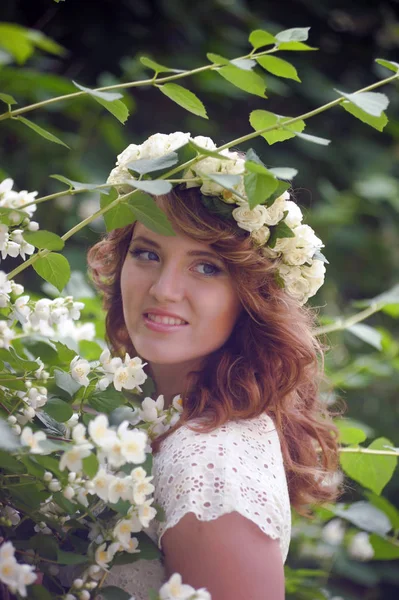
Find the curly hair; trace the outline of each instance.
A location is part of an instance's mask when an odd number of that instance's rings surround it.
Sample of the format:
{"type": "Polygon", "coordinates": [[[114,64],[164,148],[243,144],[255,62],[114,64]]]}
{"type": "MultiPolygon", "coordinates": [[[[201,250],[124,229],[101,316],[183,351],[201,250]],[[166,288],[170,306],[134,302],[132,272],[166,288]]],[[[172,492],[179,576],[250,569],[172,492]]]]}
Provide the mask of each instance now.
{"type": "MultiPolygon", "coordinates": [[[[224,345],[207,357],[201,370],[190,373],[186,386],[182,391],[183,411],[180,419],[176,425],[153,441],[153,451],[157,452],[163,439],[185,423],[195,431],[209,432],[230,420],[255,418],[265,411],[271,416],[278,432],[285,466],[291,504],[299,513],[310,516],[309,505],[335,500],[340,492],[333,476],[338,471],[338,433],[328,409],[319,396],[319,387],[323,378],[324,348],[312,333],[316,320],[316,310],[302,306],[278,285],[275,275],[278,261],[265,258],[254,245],[249,235],[221,216],[213,214],[203,205],[197,188],[184,189],[176,188],[170,193],[161,197],[162,208],[175,229],[197,241],[208,243],[222,258],[236,286],[237,292],[244,308],[234,327],[230,337],[224,345]],[[204,416],[200,427],[187,422],[204,416]]],[[[111,231],[88,251],[89,270],[96,286],[102,292],[106,318],[107,339],[113,354],[135,353],[124,322],[120,281],[121,272],[135,224],[111,231]]]]}

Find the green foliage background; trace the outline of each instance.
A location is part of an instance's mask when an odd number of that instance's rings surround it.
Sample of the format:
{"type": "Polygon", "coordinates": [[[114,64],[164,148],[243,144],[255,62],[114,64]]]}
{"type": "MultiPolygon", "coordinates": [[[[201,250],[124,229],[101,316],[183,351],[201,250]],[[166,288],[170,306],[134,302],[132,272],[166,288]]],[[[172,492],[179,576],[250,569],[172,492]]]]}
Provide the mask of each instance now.
{"type": "MultiPolygon", "coordinates": [[[[58,55],[36,48],[26,62],[12,60],[0,41],[0,91],[15,96],[20,106],[77,90],[70,80],[92,87],[145,78],[150,74],[138,60],[143,54],[174,68],[189,69],[206,64],[207,51],[234,58],[248,52],[248,33],[256,28],[275,32],[292,27],[311,27],[309,43],[320,51],[280,54],[295,65],[303,83],[267,76],[268,100],[244,93],[210,72],[184,80],[184,84],[206,102],[209,121],[184,111],[152,87],[123,92],[131,114],[124,126],[89,98],[60,103],[28,115],[34,122],[52,131],[71,147],[71,152],[62,146],[51,144],[17,121],[3,121],[0,130],[0,178],[11,176],[19,189],[39,190],[41,196],[64,189],[48,175],[59,172],[75,181],[103,182],[114,164],[115,156],[130,143],[140,143],[153,132],[189,131],[194,135],[208,135],[220,144],[251,131],[247,116],[253,109],[266,109],[282,115],[298,115],[335,98],[334,87],[349,93],[387,75],[387,71],[374,62],[375,57],[396,60],[399,43],[399,23],[395,14],[396,1],[276,0],[206,0],[189,4],[181,0],[99,0],[95,3],[68,0],[58,3],[48,0],[2,1],[0,20],[38,29],[66,49],[58,55]]],[[[307,214],[306,219],[326,244],[325,254],[329,261],[326,283],[312,302],[319,307],[322,320],[358,310],[353,302],[375,296],[399,283],[399,110],[398,84],[383,90],[390,98],[389,123],[382,134],[363,124],[338,107],[309,121],[307,132],[334,140],[327,148],[297,139],[269,147],[261,137],[241,149],[254,148],[267,166],[291,166],[300,170],[293,184],[297,199],[307,214]]],[[[367,320],[383,334],[382,351],[347,333],[330,335],[327,367],[335,387],[334,393],[348,404],[348,416],[367,425],[370,438],[388,436],[398,447],[399,379],[398,305],[367,320]]],[[[347,598],[394,598],[399,578],[393,562],[359,564],[335,555],[321,565],[332,572],[327,588],[347,598]]],[[[35,216],[43,229],[50,229],[60,235],[98,207],[98,195],[80,195],[40,206],[35,216]]],[[[85,229],[68,242],[64,251],[74,270],[86,271],[86,248],[97,240],[102,224],[85,229]]],[[[318,567],[321,561],[298,559],[299,540],[293,542],[289,567],[318,567]]],[[[321,528],[298,521],[297,527],[310,544],[315,544],[321,528]]],[[[28,269],[21,282],[29,289],[38,291],[41,284],[32,269],[28,269]]],[[[396,475],[383,494],[393,502],[398,498],[399,479],[396,475]]],[[[350,501],[361,499],[354,484],[344,499],[350,501]]]]}

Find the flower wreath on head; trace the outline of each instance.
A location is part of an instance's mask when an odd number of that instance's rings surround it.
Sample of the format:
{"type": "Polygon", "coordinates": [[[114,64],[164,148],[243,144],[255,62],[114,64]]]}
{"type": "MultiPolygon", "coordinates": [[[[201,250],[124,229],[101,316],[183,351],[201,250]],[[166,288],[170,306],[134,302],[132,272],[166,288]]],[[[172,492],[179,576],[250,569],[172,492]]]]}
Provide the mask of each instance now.
{"type": "Polygon", "coordinates": [[[186,188],[199,187],[204,204],[210,211],[234,220],[241,229],[248,232],[255,245],[265,257],[271,260],[278,259],[277,280],[279,285],[302,304],[315,294],[324,282],[326,260],[319,250],[325,246],[310,226],[302,223],[303,215],[298,205],[291,200],[287,189],[291,186],[277,177],[282,170],[267,169],[252,149],[243,157],[240,153],[226,149],[218,151],[216,145],[210,138],[201,136],[191,138],[190,133],[176,132],[168,135],[157,133],[151,136],[142,145],[130,144],[117,158],[116,166],[110,173],[107,182],[126,192],[139,181],[134,175],[138,164],[175,155],[177,164],[177,152],[188,146],[197,153],[193,156],[203,156],[182,173],[182,178],[187,179],[186,188]]]}

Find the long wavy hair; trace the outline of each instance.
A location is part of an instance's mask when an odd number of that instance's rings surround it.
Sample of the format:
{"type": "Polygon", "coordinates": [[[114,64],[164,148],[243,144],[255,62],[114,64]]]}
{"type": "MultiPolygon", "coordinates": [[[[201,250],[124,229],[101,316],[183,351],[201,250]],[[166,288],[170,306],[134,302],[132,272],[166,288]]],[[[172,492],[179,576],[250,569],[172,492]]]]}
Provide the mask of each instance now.
{"type": "MultiPolygon", "coordinates": [[[[278,286],[275,276],[278,261],[266,259],[254,246],[248,234],[226,219],[212,213],[203,205],[197,188],[185,189],[176,188],[170,193],[160,198],[162,208],[175,229],[197,241],[208,243],[221,257],[231,275],[244,308],[227,342],[205,359],[202,370],[190,373],[185,389],[182,390],[183,412],[177,424],[153,442],[153,451],[157,452],[162,441],[182,424],[187,424],[195,431],[208,432],[232,419],[251,419],[266,411],[273,419],[280,439],[291,503],[298,512],[310,515],[309,505],[335,500],[340,492],[335,476],[338,469],[338,433],[326,404],[319,398],[319,387],[323,377],[323,354],[325,349],[312,333],[316,320],[316,311],[308,307],[303,307],[278,286]],[[187,422],[199,417],[207,417],[195,425],[187,422]]],[[[89,270],[96,286],[103,294],[103,301],[106,312],[106,338],[114,355],[136,354],[124,322],[120,281],[121,272],[135,224],[111,231],[88,251],[89,270]]]]}

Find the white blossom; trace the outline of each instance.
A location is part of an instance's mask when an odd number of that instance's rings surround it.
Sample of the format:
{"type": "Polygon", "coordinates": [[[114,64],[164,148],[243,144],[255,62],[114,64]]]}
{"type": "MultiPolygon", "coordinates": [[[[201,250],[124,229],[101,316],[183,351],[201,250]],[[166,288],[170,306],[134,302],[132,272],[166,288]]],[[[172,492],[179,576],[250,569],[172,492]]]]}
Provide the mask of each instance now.
{"type": "Polygon", "coordinates": [[[169,579],[168,581],[163,584],[159,591],[160,600],[187,600],[194,595],[195,590],[192,586],[182,583],[182,576],[178,573],[174,573],[169,579]]]}
{"type": "Polygon", "coordinates": [[[257,205],[254,209],[250,209],[250,207],[248,203],[243,204],[232,211],[232,214],[237,223],[239,227],[247,231],[251,232],[255,230],[259,229],[266,224],[266,220],[268,215],[266,207],[262,205],[257,205]]]}
{"type": "Polygon", "coordinates": [[[143,527],[147,528],[151,520],[155,517],[157,512],[155,508],[150,505],[154,500],[154,498],[150,498],[138,506],[138,516],[139,520],[143,527]]]}
{"type": "Polygon", "coordinates": [[[15,549],[11,542],[4,542],[0,547],[0,580],[7,585],[12,593],[19,593],[23,598],[27,596],[26,586],[30,585],[35,582],[37,577],[34,571],[34,566],[25,564],[18,563],[14,555],[15,549]]]}
{"type": "Polygon", "coordinates": [[[373,558],[374,554],[374,550],[370,542],[368,533],[364,532],[359,532],[353,536],[349,544],[348,549],[349,555],[353,558],[360,561],[367,561],[373,558]]]}
{"type": "Polygon", "coordinates": [[[109,487],[113,480],[114,476],[106,472],[106,470],[102,467],[100,467],[95,477],[89,482],[88,487],[88,492],[91,494],[96,494],[98,497],[106,502],[108,501],[109,491],[109,487]]]}
{"type": "Polygon", "coordinates": [[[26,446],[29,446],[32,454],[43,454],[47,453],[40,447],[40,442],[46,440],[46,434],[42,431],[38,431],[34,433],[30,427],[25,427],[22,431],[20,438],[21,443],[26,446]]]}
{"type": "Polygon", "coordinates": [[[4,308],[8,306],[10,300],[9,295],[12,291],[12,287],[11,283],[7,278],[6,272],[0,271],[0,308],[4,308]]]}
{"type": "Polygon", "coordinates": [[[337,518],[330,521],[323,527],[322,532],[322,539],[326,542],[332,545],[337,546],[341,544],[343,540],[345,532],[345,527],[343,521],[337,518]]]}
{"type": "Polygon", "coordinates": [[[12,322],[15,318],[22,324],[27,323],[32,311],[28,305],[29,299],[30,301],[30,296],[26,295],[25,296],[21,296],[15,300],[15,302],[13,306],[13,310],[9,318],[12,322]]]}
{"type": "Polygon", "coordinates": [[[71,375],[74,380],[80,384],[86,387],[88,386],[90,382],[87,376],[90,371],[90,364],[87,360],[83,359],[76,355],[70,364],[71,375]]]}
{"type": "Polygon", "coordinates": [[[121,453],[125,462],[136,464],[144,463],[146,457],[145,452],[147,441],[147,436],[145,432],[136,429],[132,430],[128,429],[129,424],[126,420],[118,426],[118,433],[121,443],[121,453]]]}
{"type": "Polygon", "coordinates": [[[131,533],[136,533],[142,530],[141,528],[134,519],[121,519],[116,525],[113,530],[113,535],[116,540],[120,543],[123,548],[129,547],[131,537],[131,533]]]}
{"type": "Polygon", "coordinates": [[[95,560],[97,564],[104,569],[108,569],[108,565],[113,559],[115,554],[119,549],[119,543],[115,543],[111,544],[106,548],[106,543],[104,543],[98,547],[95,552],[95,560]]]}
{"type": "Polygon", "coordinates": [[[11,342],[14,338],[16,334],[15,333],[12,329],[8,326],[6,321],[1,320],[0,323],[0,348],[2,348],[9,349],[11,342]]]}
{"type": "Polygon", "coordinates": [[[139,414],[141,419],[147,422],[152,422],[157,420],[161,412],[164,408],[164,395],[159,395],[156,401],[155,401],[149,397],[147,397],[142,401],[141,408],[139,408],[139,414]]]}
{"type": "Polygon", "coordinates": [[[113,503],[117,503],[121,499],[126,501],[130,499],[132,492],[132,482],[130,476],[122,477],[115,476],[111,482],[108,489],[108,498],[109,502],[113,503]]]}
{"type": "Polygon", "coordinates": [[[70,471],[77,472],[81,471],[83,466],[81,460],[89,456],[91,452],[92,444],[79,444],[81,445],[76,445],[65,451],[61,457],[59,465],[62,472],[66,467],[70,471]]]}
{"type": "Polygon", "coordinates": [[[108,419],[104,414],[97,416],[88,423],[88,429],[90,437],[95,444],[101,448],[109,441],[115,439],[115,432],[110,429],[108,419]]]}

